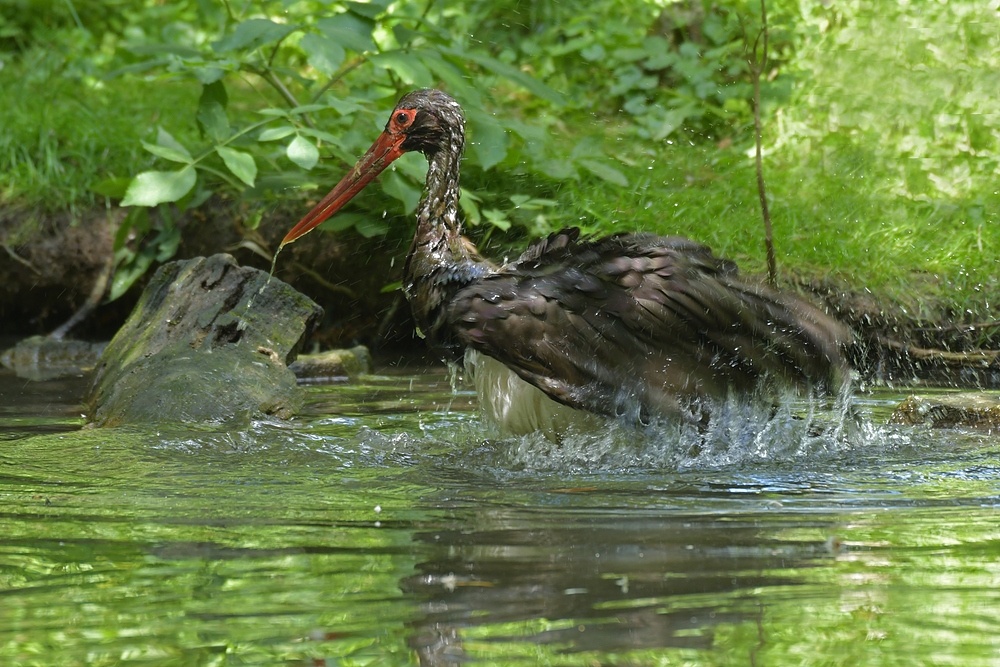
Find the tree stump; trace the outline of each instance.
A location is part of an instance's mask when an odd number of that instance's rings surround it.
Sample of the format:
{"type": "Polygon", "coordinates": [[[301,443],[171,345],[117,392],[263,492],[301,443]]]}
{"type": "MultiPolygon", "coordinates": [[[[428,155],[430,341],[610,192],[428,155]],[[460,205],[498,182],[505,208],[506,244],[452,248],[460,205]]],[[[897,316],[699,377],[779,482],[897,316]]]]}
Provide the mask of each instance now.
{"type": "Polygon", "coordinates": [[[285,283],[255,268],[239,267],[230,255],[218,254],[210,257],[173,262],[160,267],[149,283],[134,310],[103,353],[85,400],[89,409],[88,419],[96,426],[165,422],[223,423],[264,414],[287,418],[301,407],[303,396],[289,367],[309,333],[322,316],[323,309],[285,283]]]}

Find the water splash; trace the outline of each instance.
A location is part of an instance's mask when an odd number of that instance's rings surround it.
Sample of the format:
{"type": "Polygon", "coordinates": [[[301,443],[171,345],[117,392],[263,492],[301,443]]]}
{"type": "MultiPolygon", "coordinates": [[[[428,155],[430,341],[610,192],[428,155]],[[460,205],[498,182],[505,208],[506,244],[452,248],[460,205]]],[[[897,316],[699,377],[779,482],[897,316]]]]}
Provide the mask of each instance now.
{"type": "Polygon", "coordinates": [[[500,464],[510,469],[527,471],[556,470],[571,472],[611,472],[631,470],[681,470],[689,468],[719,468],[771,463],[829,460],[857,451],[873,452],[880,447],[898,447],[901,443],[896,429],[877,424],[857,413],[853,406],[851,387],[845,387],[841,394],[831,398],[782,396],[772,404],[748,395],[734,395],[713,404],[706,420],[697,423],[674,420],[657,420],[647,426],[637,426],[609,419],[602,428],[595,430],[567,430],[557,443],[540,433],[499,441],[497,451],[500,464]]]}
{"type": "MultiPolygon", "coordinates": [[[[269,286],[274,274],[278,257],[283,246],[279,246],[278,250],[273,254],[270,270],[267,279],[255,293],[248,299],[246,310],[250,311],[257,296],[262,295],[269,286]]],[[[245,320],[240,323],[245,327],[245,320]]]]}
{"type": "Polygon", "coordinates": [[[283,248],[283,245],[278,247],[273,256],[270,270],[269,274],[268,283],[274,275],[277,260],[280,253],[283,248]]]}

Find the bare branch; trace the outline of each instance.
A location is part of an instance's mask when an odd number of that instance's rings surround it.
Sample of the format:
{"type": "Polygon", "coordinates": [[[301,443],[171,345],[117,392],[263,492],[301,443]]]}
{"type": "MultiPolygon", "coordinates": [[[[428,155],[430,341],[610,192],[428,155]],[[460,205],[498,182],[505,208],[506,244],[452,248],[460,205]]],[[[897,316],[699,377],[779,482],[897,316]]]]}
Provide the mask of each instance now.
{"type": "MultiPolygon", "coordinates": [[[[274,88],[275,88],[287,103],[294,108],[302,106],[291,92],[281,81],[271,69],[255,69],[250,71],[252,71],[263,78],[274,88]]],[[[312,129],[317,129],[307,114],[301,114],[304,123],[312,129]]]]}
{"type": "Polygon", "coordinates": [[[1,245],[4,249],[13,260],[25,266],[37,275],[41,275],[41,271],[28,260],[19,255],[8,245],[5,243],[1,245]]]}
{"type": "Polygon", "coordinates": [[[768,58],[768,30],[765,0],[761,0],[762,24],[761,29],[754,41],[752,54],[749,47],[748,40],[744,27],[744,48],[753,81],[754,97],[753,105],[756,148],[755,159],[758,191],[765,231],[765,243],[767,256],[768,280],[773,286],[776,282],[776,258],[773,239],[773,233],[762,167],[762,133],[760,105],[760,76],[765,71],[768,58]],[[763,38],[763,51],[758,61],[757,48],[763,38]]]}

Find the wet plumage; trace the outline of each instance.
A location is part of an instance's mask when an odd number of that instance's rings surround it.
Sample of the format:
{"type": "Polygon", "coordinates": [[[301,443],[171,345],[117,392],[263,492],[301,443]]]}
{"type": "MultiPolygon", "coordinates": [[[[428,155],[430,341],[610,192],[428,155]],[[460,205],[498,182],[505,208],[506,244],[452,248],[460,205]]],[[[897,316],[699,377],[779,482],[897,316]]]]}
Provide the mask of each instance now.
{"type": "Polygon", "coordinates": [[[508,391],[511,396],[480,396],[488,414],[515,433],[547,427],[549,413],[565,413],[543,403],[547,400],[590,413],[641,421],[660,416],[701,419],[711,400],[730,393],[794,388],[834,389],[850,371],[841,349],[851,340],[848,329],[800,298],[740,279],[735,263],[715,257],[709,248],[686,238],[624,233],[597,239],[582,239],[577,229],[562,230],[532,245],[516,260],[499,267],[484,259],[462,234],[458,218],[459,168],[464,142],[464,119],[458,103],[438,90],[420,90],[401,98],[382,136],[348,176],[285,238],[287,244],[332,214],[391,161],[407,150],[423,151],[429,162],[425,195],[417,210],[417,229],[406,262],[403,285],[419,329],[431,345],[449,359],[465,358],[496,379],[479,383],[480,393],[508,391]],[[506,370],[543,393],[545,399],[501,375],[506,370]]]}

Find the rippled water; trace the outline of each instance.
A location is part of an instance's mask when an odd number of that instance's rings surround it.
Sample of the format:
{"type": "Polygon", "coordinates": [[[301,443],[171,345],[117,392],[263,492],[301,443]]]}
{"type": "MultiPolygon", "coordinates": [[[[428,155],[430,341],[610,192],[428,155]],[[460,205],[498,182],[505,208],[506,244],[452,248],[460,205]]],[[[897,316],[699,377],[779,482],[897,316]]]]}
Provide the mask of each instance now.
{"type": "Polygon", "coordinates": [[[311,386],[308,413],[292,422],[256,422],[237,432],[189,428],[83,430],[78,404],[83,381],[30,383],[0,374],[0,665],[662,665],[1000,665],[1000,441],[993,435],[884,426],[897,394],[879,393],[854,397],[846,421],[834,406],[788,405],[775,416],[738,407],[698,441],[675,427],[579,434],[556,446],[541,439],[502,440],[479,422],[470,393],[453,394],[444,371],[370,378],[360,386],[311,386]]]}

